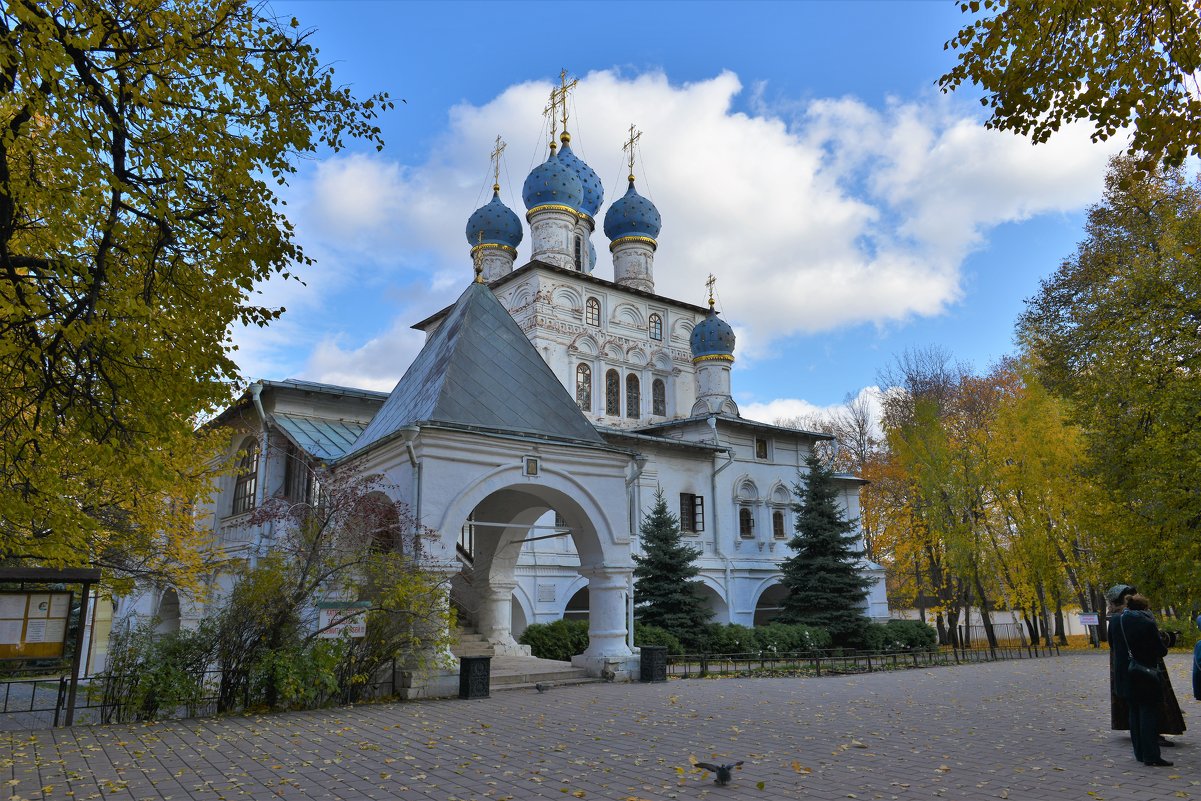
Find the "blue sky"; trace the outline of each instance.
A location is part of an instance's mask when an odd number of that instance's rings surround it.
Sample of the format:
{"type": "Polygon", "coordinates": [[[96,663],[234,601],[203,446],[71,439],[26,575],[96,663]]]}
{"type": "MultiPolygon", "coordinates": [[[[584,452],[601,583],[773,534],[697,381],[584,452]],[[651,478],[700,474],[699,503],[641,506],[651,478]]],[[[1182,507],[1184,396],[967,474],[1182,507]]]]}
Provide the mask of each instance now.
{"type": "MultiPolygon", "coordinates": [[[[1075,248],[1086,207],[1099,199],[1110,145],[1092,145],[1085,129],[1070,130],[1038,149],[1012,135],[986,131],[975,90],[941,96],[934,83],[953,61],[942,45],[962,24],[957,2],[739,3],[487,3],[274,2],[275,12],[309,27],[325,61],[360,95],[382,90],[406,101],[383,117],[385,151],[356,148],[305,163],[287,195],[299,239],[319,264],[306,274],[306,286],[266,286],[263,296],[290,309],[271,329],[234,333],[247,377],[294,377],[390,389],[422,342],[408,326],[457,297],[472,274],[463,228],[470,213],[489,198],[489,150],[497,133],[507,141],[501,198],[521,215],[520,183],[547,151],[541,109],[561,67],[580,79],[572,109],[572,145],[605,182],[606,206],[625,190],[621,134],[634,122],[642,131],[638,189],[653,199],[665,220],[655,261],[658,292],[703,303],[705,276],[716,274],[719,307],[740,336],[733,390],[746,415],[767,421],[832,405],[877,383],[878,373],[906,349],[937,345],[978,369],[1012,350],[1013,322],[1039,284],[1075,248]]],[[[612,276],[604,233],[596,232],[599,277],[612,276]]],[[[517,263],[529,258],[528,232],[517,263]]]]}

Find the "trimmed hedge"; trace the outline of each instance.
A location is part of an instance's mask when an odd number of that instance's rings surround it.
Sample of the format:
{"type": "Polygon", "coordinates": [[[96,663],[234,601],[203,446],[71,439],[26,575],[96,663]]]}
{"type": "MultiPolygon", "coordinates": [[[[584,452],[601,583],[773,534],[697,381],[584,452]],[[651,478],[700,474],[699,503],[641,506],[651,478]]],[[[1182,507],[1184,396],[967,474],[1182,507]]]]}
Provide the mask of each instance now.
{"type": "Polygon", "coordinates": [[[937,643],[937,632],[933,627],[919,620],[890,620],[884,626],[887,635],[886,650],[929,649],[936,647],[937,643]]]}
{"type": "Polygon", "coordinates": [[[670,655],[679,655],[685,652],[681,640],[665,629],[660,627],[635,623],[635,646],[666,646],[670,655]]]}
{"type": "Polygon", "coordinates": [[[825,630],[801,624],[773,623],[755,628],[756,640],[761,651],[772,652],[800,652],[831,647],[831,636],[825,630]]]}
{"type": "MultiPolygon", "coordinates": [[[[805,625],[775,623],[753,628],[735,624],[710,624],[697,632],[677,633],[658,627],[635,623],[635,645],[666,645],[669,654],[704,653],[715,655],[800,652],[829,649],[833,643],[830,634],[822,629],[805,625]]],[[[534,657],[567,662],[589,646],[588,622],[579,620],[562,620],[547,624],[530,624],[518,640],[531,647],[534,657]]],[[[887,652],[934,648],[937,641],[935,629],[920,621],[908,620],[891,620],[885,624],[865,622],[853,647],[864,651],[887,652]]]]}
{"type": "Polygon", "coordinates": [[[530,646],[532,655],[539,658],[560,661],[570,661],[571,657],[582,653],[587,649],[589,642],[588,621],[564,619],[547,624],[534,623],[528,626],[519,638],[519,642],[530,646]]]}

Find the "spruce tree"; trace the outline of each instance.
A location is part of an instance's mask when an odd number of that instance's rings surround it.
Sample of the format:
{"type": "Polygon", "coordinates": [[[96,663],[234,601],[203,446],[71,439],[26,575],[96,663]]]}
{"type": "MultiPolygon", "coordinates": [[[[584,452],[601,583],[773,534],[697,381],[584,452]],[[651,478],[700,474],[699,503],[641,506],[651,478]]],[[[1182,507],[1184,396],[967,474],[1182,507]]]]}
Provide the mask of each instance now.
{"type": "Polygon", "coordinates": [[[779,621],[820,627],[829,632],[835,644],[854,646],[867,622],[863,609],[871,582],[862,575],[858,563],[865,553],[857,549],[856,522],[844,518],[832,472],[812,452],[806,459],[807,472],[794,487],[800,501],[792,506],[796,514],[796,535],[787,543],[796,553],[781,564],[782,582],[789,592],[783,603],[779,621]]]}
{"type": "Polygon", "coordinates": [[[654,503],[640,528],[643,555],[634,555],[636,616],[639,623],[661,627],[689,642],[694,642],[712,615],[699,593],[699,582],[694,580],[700,571],[694,560],[702,554],[701,549],[691,547],[683,542],[677,517],[669,511],[662,489],[656,492],[654,503]]]}

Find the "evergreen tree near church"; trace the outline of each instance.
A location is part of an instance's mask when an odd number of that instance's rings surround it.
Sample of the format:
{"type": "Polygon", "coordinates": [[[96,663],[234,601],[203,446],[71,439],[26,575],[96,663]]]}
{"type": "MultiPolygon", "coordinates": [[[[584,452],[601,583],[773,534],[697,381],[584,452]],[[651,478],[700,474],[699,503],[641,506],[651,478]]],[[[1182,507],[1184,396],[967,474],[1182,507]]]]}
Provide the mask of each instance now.
{"type": "Polygon", "coordinates": [[[654,503],[640,528],[643,555],[634,555],[636,617],[639,623],[663,628],[687,641],[695,641],[712,615],[699,593],[699,582],[694,580],[701,570],[694,562],[703,552],[683,542],[677,517],[669,511],[664,494],[661,489],[656,492],[654,503]]]}
{"type": "Polygon", "coordinates": [[[857,549],[856,522],[844,518],[832,472],[812,452],[806,459],[807,474],[794,487],[800,501],[793,506],[796,517],[796,535],[787,543],[796,553],[781,564],[782,582],[790,594],[783,600],[778,621],[820,627],[829,632],[835,645],[854,645],[868,622],[863,610],[871,583],[860,571],[858,562],[865,553],[857,549]]]}

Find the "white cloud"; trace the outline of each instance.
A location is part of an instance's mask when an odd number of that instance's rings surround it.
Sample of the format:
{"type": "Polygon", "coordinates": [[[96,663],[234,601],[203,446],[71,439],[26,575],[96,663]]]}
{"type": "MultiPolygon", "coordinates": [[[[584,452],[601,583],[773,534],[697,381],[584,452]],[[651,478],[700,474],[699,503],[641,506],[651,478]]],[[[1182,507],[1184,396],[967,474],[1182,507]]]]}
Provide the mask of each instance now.
{"type": "Polygon", "coordinates": [[[384,333],[357,347],[345,348],[338,337],[328,337],[317,343],[311,355],[306,372],[321,381],[346,386],[390,392],[421,348],[426,335],[401,324],[392,327],[384,333]]]}
{"type": "MultiPolygon", "coordinates": [[[[790,398],[780,398],[765,402],[739,403],[740,414],[745,418],[774,424],[780,421],[830,419],[844,412],[846,404],[842,403],[821,406],[802,399],[790,398]]],[[[866,403],[870,416],[879,435],[882,408],[882,392],[878,386],[869,386],[861,389],[854,397],[854,402],[866,403]]]]}
{"type": "MultiPolygon", "coordinates": [[[[644,132],[637,171],[639,191],[653,199],[665,220],[654,267],[658,293],[703,303],[705,276],[715,274],[722,312],[739,330],[739,357],[755,359],[782,337],[864,323],[882,325],[940,313],[960,299],[960,265],[993,226],[1043,213],[1076,210],[1100,196],[1106,159],[1117,145],[1092,146],[1084,130],[1064,130],[1047,145],[1037,147],[957,114],[948,101],[894,102],[880,110],[852,98],[826,99],[773,113],[758,91],[747,93],[751,114],[733,109],[744,88],[732,72],[681,86],[657,71],[631,77],[605,70],[584,76],[575,92],[572,147],[602,177],[607,195],[597,228],[609,203],[625,192],[623,142],[632,121],[644,132]]],[[[470,278],[471,266],[464,229],[469,213],[487,201],[492,180],[487,158],[498,132],[510,143],[501,179],[503,199],[523,218],[520,190],[527,172],[546,155],[547,136],[540,113],[551,84],[530,82],[512,86],[483,106],[463,104],[450,110],[447,128],[424,164],[400,165],[383,155],[338,157],[320,165],[307,188],[312,196],[300,205],[297,224],[302,241],[318,240],[330,263],[357,265],[324,279],[330,288],[347,292],[368,273],[377,282],[421,280],[430,304],[419,317],[450,301],[470,278]]],[[[394,381],[404,370],[401,353],[411,354],[410,318],[379,322],[375,338],[358,346],[327,323],[308,364],[317,379],[359,374],[350,364],[372,367],[374,387],[394,381]],[[388,346],[402,350],[384,359],[388,346]]],[[[596,275],[612,277],[602,230],[593,237],[601,261],[596,275]]],[[[530,256],[528,229],[517,263],[530,256]]]]}

